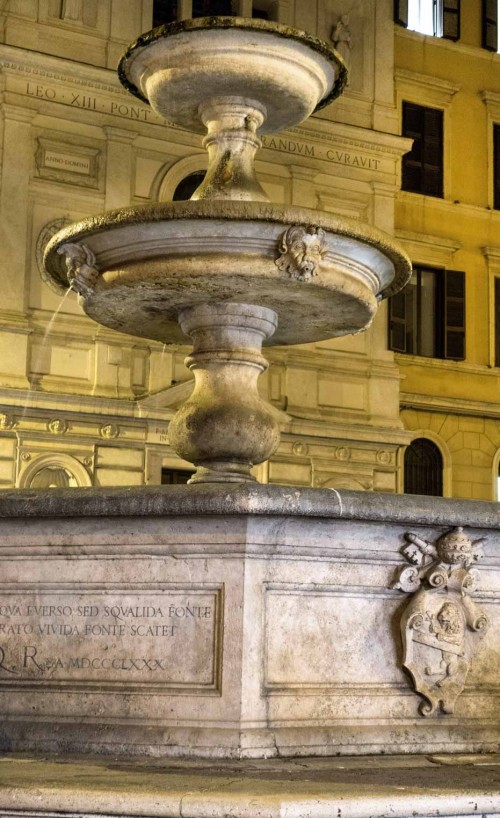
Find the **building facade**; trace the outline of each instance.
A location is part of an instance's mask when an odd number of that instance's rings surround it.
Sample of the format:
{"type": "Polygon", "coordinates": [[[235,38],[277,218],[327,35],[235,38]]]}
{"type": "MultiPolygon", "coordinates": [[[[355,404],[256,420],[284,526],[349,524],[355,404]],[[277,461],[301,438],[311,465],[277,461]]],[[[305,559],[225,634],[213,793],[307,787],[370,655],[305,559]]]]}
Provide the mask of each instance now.
{"type": "MultiPolygon", "coordinates": [[[[443,7],[453,6],[452,19],[418,18],[418,11],[426,4],[408,3],[409,21],[396,2],[395,27],[395,78],[396,102],[401,131],[415,140],[413,150],[403,160],[402,189],[396,196],[396,235],[411,256],[416,271],[405,296],[391,305],[389,343],[395,351],[401,375],[401,419],[417,443],[415,457],[428,464],[429,443],[441,469],[443,495],[496,501],[500,451],[500,357],[497,345],[500,337],[500,199],[498,195],[500,99],[500,62],[495,5],[464,0],[443,7]],[[427,32],[409,30],[406,23],[427,32]]],[[[399,490],[404,490],[403,458],[412,459],[410,450],[400,454],[399,490]]],[[[412,483],[411,465],[406,480],[412,483]]]]}
{"type": "MultiPolygon", "coordinates": [[[[187,350],[124,336],[94,324],[83,313],[73,292],[56,292],[43,276],[42,252],[50,236],[64,224],[109,209],[188,196],[189,177],[206,169],[200,137],[169,125],[122,89],[114,70],[127,45],[164,16],[204,15],[208,3],[184,0],[175,3],[146,0],[12,0],[2,11],[0,58],[2,93],[0,224],[2,231],[2,298],[0,338],[0,486],[137,485],[185,479],[190,465],[179,460],[168,445],[168,420],[193,387],[183,360],[187,350]]],[[[393,91],[393,31],[391,2],[370,0],[351,9],[349,2],[319,2],[313,11],[308,0],[241,0],[231,6],[231,12],[279,20],[335,42],[350,65],[350,80],[345,96],[292,132],[265,137],[256,168],[271,200],[330,211],[368,222],[392,233],[401,159],[412,143],[401,136],[393,91]]],[[[255,470],[263,482],[396,491],[399,450],[409,441],[399,416],[399,370],[387,345],[387,312],[384,304],[369,331],[355,336],[312,345],[269,349],[270,371],[260,379],[262,391],[275,408],[282,424],[282,443],[272,460],[255,470]]]]}

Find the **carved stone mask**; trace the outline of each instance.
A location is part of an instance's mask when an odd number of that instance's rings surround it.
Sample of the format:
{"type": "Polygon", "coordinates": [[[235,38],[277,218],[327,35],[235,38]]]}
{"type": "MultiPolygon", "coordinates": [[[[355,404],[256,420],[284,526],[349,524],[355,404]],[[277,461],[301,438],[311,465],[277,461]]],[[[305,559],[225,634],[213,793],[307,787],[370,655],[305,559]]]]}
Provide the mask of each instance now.
{"type": "Polygon", "coordinates": [[[301,280],[309,280],[316,272],[328,249],[323,229],[311,226],[307,228],[301,225],[296,225],[289,228],[282,237],[280,248],[282,255],[277,259],[276,263],[279,268],[289,273],[291,277],[301,280]]]}

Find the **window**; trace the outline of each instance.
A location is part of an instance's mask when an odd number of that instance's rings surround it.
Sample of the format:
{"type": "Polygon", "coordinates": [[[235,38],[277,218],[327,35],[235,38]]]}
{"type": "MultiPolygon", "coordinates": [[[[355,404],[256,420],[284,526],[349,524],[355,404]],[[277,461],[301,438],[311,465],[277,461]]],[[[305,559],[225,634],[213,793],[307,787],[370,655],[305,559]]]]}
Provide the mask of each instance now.
{"type": "Polygon", "coordinates": [[[198,171],[191,173],[183,179],[177,186],[174,192],[172,199],[174,201],[189,200],[193,194],[201,184],[205,177],[205,171],[198,171]]]}
{"type": "Polygon", "coordinates": [[[153,28],[155,27],[173,22],[177,20],[178,8],[177,10],[178,0],[153,0],[153,23],[152,21],[153,28]]]}
{"type": "Polygon", "coordinates": [[[443,111],[439,109],[426,107],[404,101],[402,113],[403,119],[402,128],[403,136],[414,139],[412,150],[402,157],[402,190],[438,197],[443,197],[443,111]]]}
{"type": "Polygon", "coordinates": [[[425,357],[458,360],[465,360],[465,274],[461,271],[441,270],[420,266],[414,266],[412,277],[407,286],[389,300],[389,346],[392,351],[425,357]]]}
{"type": "Polygon", "coordinates": [[[186,484],[194,473],[195,472],[183,469],[161,468],[161,485],[177,485],[186,484]]]}
{"type": "Polygon", "coordinates": [[[232,0],[193,0],[192,5],[192,18],[217,15],[222,16],[229,16],[233,15],[232,0]]]}
{"type": "MultiPolygon", "coordinates": [[[[193,18],[212,16],[249,16],[251,6],[251,17],[261,19],[278,19],[278,0],[253,0],[253,3],[249,3],[245,0],[191,0],[188,9],[183,9],[184,14],[193,18]]],[[[177,21],[180,4],[178,0],[153,0],[153,27],[177,21]]]]}
{"type": "Polygon", "coordinates": [[[494,209],[500,209],[500,124],[494,124],[493,127],[493,205],[494,209]]]}
{"type": "Polygon", "coordinates": [[[443,462],[441,452],[435,444],[426,438],[417,438],[406,448],[404,459],[404,493],[409,494],[415,494],[437,496],[443,496],[443,462]]]}
{"type": "Polygon", "coordinates": [[[394,19],[396,23],[406,28],[425,34],[457,41],[460,37],[460,0],[395,0],[394,9],[394,19]]]}
{"type": "MultiPolygon", "coordinates": [[[[195,18],[216,15],[229,16],[233,15],[233,5],[232,0],[192,0],[192,4],[191,17],[195,18]]],[[[173,22],[178,19],[178,12],[179,0],[153,0],[153,27],[173,22]]]]}
{"type": "Polygon", "coordinates": [[[499,0],[482,0],[482,47],[488,50],[496,52],[499,50],[498,33],[498,14],[499,0]]]}
{"type": "Polygon", "coordinates": [[[500,278],[495,276],[494,285],[494,321],[495,343],[495,367],[500,367],[500,278]]]}

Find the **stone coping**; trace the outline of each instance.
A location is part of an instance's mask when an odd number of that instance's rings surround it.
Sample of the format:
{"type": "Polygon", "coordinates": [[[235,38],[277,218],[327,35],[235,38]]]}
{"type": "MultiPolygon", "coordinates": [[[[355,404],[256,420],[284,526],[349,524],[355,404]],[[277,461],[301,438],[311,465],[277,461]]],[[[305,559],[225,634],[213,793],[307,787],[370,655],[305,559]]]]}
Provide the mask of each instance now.
{"type": "Polygon", "coordinates": [[[128,76],[128,68],[132,58],[140,51],[158,41],[179,34],[203,32],[216,29],[221,30],[231,29],[236,30],[255,31],[283,39],[293,40],[319,53],[329,62],[335,66],[338,75],[332,89],[318,104],[315,109],[315,112],[327,106],[342,93],[347,81],[347,68],[343,59],[333,46],[305,31],[275,22],[256,18],[244,18],[233,16],[213,16],[201,18],[191,18],[163,25],[141,35],[135,42],[130,45],[120,61],[118,68],[118,76],[120,81],[127,90],[142,101],[149,104],[148,98],[144,96],[128,76]]]}
{"type": "Polygon", "coordinates": [[[260,221],[274,223],[285,226],[296,225],[321,227],[325,231],[355,240],[377,249],[387,257],[394,266],[395,274],[393,281],[383,290],[383,298],[388,297],[405,286],[411,276],[412,267],[410,258],[400,245],[393,237],[376,227],[361,223],[354,219],[295,205],[281,205],[264,202],[202,199],[172,202],[164,202],[130,206],[88,217],[58,231],[47,244],[44,254],[44,272],[59,285],[66,289],[68,285],[66,260],[58,251],[63,244],[81,241],[95,234],[123,228],[157,222],[178,220],[207,221],[216,226],[218,221],[260,221]]]}
{"type": "Polygon", "coordinates": [[[318,818],[380,818],[390,815],[394,818],[430,816],[450,817],[480,815],[494,818],[500,816],[500,755],[460,756],[415,756],[278,759],[255,761],[221,761],[161,760],[118,761],[110,759],[42,758],[15,754],[0,760],[0,814],[9,818],[16,816],[111,815],[207,818],[318,818]]]}
{"type": "Polygon", "coordinates": [[[228,484],[153,486],[115,488],[25,489],[1,490],[0,495],[0,518],[115,517],[181,517],[197,515],[204,516],[264,516],[313,517],[418,525],[465,526],[480,528],[500,529],[500,504],[480,501],[370,492],[339,491],[332,489],[301,488],[267,484],[228,484]]]}

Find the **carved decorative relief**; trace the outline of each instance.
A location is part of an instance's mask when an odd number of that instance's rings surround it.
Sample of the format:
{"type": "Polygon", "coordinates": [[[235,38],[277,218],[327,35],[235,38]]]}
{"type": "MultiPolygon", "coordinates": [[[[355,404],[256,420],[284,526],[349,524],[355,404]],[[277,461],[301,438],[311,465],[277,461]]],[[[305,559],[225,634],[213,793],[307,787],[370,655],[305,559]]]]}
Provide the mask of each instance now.
{"type": "Polygon", "coordinates": [[[45,248],[52,237],[57,232],[70,224],[71,220],[67,217],[63,217],[49,221],[43,226],[37,238],[35,250],[35,257],[38,270],[43,281],[52,289],[59,293],[64,291],[62,287],[54,282],[52,278],[46,274],[44,267],[43,260],[45,248]]]}
{"type": "Polygon", "coordinates": [[[453,713],[456,701],[463,689],[480,636],[487,630],[488,618],[470,597],[478,582],[479,572],[471,566],[483,556],[481,540],[472,541],[459,526],[441,536],[434,545],[409,532],[405,536],[407,543],[401,550],[411,566],[402,568],[394,588],[414,594],[403,613],[401,621],[401,631],[404,651],[403,664],[412,677],[416,691],[425,699],[420,705],[420,713],[425,716],[433,715],[438,709],[447,714],[453,713]]]}
{"type": "Polygon", "coordinates": [[[351,452],[349,448],[344,446],[342,446],[334,449],[334,454],[335,458],[339,460],[344,461],[350,460],[351,456],[351,452]]]}
{"type": "Polygon", "coordinates": [[[100,431],[101,436],[106,439],[113,439],[118,437],[120,431],[118,426],[114,424],[109,423],[101,426],[100,431]]]}
{"type": "Polygon", "coordinates": [[[4,413],[0,413],[0,430],[8,430],[12,429],[16,425],[13,416],[9,414],[4,413]]]}
{"type": "Polygon", "coordinates": [[[292,449],[293,454],[297,456],[303,457],[308,454],[308,445],[300,441],[298,441],[293,444],[292,449]]]}
{"type": "Polygon", "coordinates": [[[68,281],[71,288],[84,297],[87,297],[93,293],[95,284],[99,275],[99,271],[95,265],[95,257],[91,250],[84,244],[80,244],[66,243],[58,248],[58,253],[66,256],[66,262],[68,281]]]}
{"type": "Polygon", "coordinates": [[[278,268],[288,274],[292,279],[300,281],[309,281],[318,272],[318,268],[328,249],[323,228],[311,226],[306,227],[299,225],[295,225],[288,228],[281,237],[279,249],[281,254],[275,262],[278,268]]]}
{"type": "Polygon", "coordinates": [[[66,420],[57,418],[54,418],[47,423],[47,430],[53,434],[65,434],[68,429],[68,424],[66,420]]]}

